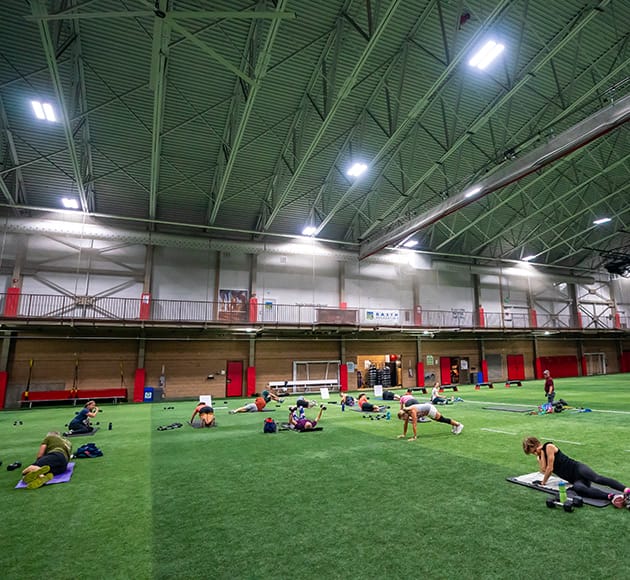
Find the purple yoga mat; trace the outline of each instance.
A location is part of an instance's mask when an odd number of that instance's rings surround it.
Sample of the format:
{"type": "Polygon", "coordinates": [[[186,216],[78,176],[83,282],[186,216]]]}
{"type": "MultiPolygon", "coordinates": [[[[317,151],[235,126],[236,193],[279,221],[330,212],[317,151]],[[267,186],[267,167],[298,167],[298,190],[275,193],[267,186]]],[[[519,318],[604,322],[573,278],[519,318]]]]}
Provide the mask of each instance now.
{"type": "MultiPolygon", "coordinates": [[[[56,484],[69,482],[72,476],[75,463],[73,462],[69,462],[67,468],[67,470],[63,473],[59,475],[54,476],[51,480],[45,483],[44,485],[56,484]]],[[[15,489],[27,488],[27,486],[21,479],[15,487],[15,489]]]]}

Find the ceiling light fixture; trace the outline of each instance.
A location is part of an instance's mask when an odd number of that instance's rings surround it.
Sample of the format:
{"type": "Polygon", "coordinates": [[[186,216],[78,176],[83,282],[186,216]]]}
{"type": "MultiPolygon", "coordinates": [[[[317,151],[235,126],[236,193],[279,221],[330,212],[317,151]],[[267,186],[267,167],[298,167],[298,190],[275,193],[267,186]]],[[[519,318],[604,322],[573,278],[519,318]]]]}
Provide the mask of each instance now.
{"type": "Polygon", "coordinates": [[[313,236],[316,232],[317,230],[318,229],[313,226],[308,226],[303,229],[302,234],[305,236],[313,236]]]}
{"type": "Polygon", "coordinates": [[[403,244],[403,247],[410,248],[417,246],[419,242],[416,240],[409,240],[403,244]]]}
{"type": "Polygon", "coordinates": [[[610,222],[611,220],[611,218],[605,217],[593,221],[594,226],[595,225],[599,225],[610,222]]]}
{"type": "Polygon", "coordinates": [[[34,112],[37,119],[44,120],[51,122],[55,122],[58,121],[53,108],[50,103],[43,103],[36,100],[32,100],[31,103],[34,112]]]}
{"type": "Polygon", "coordinates": [[[483,70],[505,49],[504,45],[493,41],[488,41],[469,61],[470,66],[483,70]]]}
{"type": "Polygon", "coordinates": [[[79,205],[77,200],[76,199],[68,198],[62,198],[62,205],[67,209],[79,209],[79,205]]]}
{"type": "Polygon", "coordinates": [[[364,173],[367,169],[367,165],[363,163],[354,163],[347,172],[347,176],[348,175],[352,177],[357,177],[364,173]]]}
{"type": "Polygon", "coordinates": [[[528,262],[536,258],[536,256],[534,255],[530,255],[528,256],[524,257],[523,256],[522,261],[528,262]]]}

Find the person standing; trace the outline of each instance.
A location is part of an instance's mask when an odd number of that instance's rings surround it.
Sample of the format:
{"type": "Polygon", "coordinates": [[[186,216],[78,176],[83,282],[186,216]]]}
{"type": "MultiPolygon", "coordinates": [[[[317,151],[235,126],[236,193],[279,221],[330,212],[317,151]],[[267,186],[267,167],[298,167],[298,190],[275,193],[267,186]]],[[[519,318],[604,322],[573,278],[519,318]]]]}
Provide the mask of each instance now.
{"type": "Polygon", "coordinates": [[[551,405],[553,405],[555,396],[555,388],[554,381],[550,374],[550,370],[545,370],[543,373],[544,380],[545,378],[544,390],[547,397],[547,402],[551,405]]]}
{"type": "Polygon", "coordinates": [[[583,497],[608,500],[617,508],[630,507],[630,487],[625,486],[617,480],[598,474],[590,467],[565,455],[560,449],[551,442],[542,443],[535,437],[530,436],[523,440],[523,450],[526,455],[536,455],[540,471],[543,475],[542,479],[537,484],[545,486],[552,473],[572,484],[573,490],[579,495],[583,497]],[[592,487],[591,482],[607,486],[622,493],[617,494],[609,493],[601,489],[592,487]]]}

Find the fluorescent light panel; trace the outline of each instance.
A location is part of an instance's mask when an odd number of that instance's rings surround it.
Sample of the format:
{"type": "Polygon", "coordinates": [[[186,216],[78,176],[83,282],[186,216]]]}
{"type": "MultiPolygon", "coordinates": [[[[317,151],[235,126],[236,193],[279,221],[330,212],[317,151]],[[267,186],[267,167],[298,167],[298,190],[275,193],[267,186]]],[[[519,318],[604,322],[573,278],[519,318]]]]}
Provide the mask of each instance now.
{"type": "Polygon", "coordinates": [[[476,186],[469,191],[465,193],[465,197],[468,198],[469,198],[479,193],[482,189],[482,187],[480,186],[476,186]]]}
{"type": "Polygon", "coordinates": [[[318,229],[312,226],[308,226],[303,229],[302,234],[306,236],[310,236],[314,235],[317,230],[318,229]]]}
{"type": "Polygon", "coordinates": [[[489,41],[469,60],[469,65],[477,68],[483,70],[504,50],[505,46],[494,41],[489,41]]]}
{"type": "Polygon", "coordinates": [[[610,222],[611,220],[611,218],[605,217],[606,218],[601,218],[593,221],[594,226],[595,225],[599,225],[610,222]]]}
{"type": "Polygon", "coordinates": [[[79,207],[78,201],[76,199],[68,198],[62,198],[62,205],[67,209],[78,209],[79,207]]]}
{"type": "Polygon", "coordinates": [[[419,242],[416,240],[409,240],[402,245],[407,248],[411,248],[417,246],[419,242]]]}
{"type": "Polygon", "coordinates": [[[367,165],[363,163],[354,163],[347,172],[348,175],[353,177],[357,177],[364,173],[367,169],[367,165]]]}
{"type": "Polygon", "coordinates": [[[56,115],[52,106],[50,103],[43,103],[36,100],[32,100],[31,103],[34,112],[37,119],[50,121],[51,122],[56,122],[57,120],[56,115]]]}
{"type": "Polygon", "coordinates": [[[522,260],[523,261],[527,262],[532,260],[536,258],[536,256],[534,255],[528,255],[530,256],[523,257],[522,260]]]}

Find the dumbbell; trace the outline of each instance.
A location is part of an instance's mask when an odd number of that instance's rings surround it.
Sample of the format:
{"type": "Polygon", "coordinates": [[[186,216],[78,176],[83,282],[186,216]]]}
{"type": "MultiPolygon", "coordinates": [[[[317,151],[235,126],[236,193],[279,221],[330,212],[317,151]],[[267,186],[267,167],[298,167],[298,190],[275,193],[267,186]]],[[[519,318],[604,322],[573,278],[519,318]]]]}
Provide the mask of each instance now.
{"type": "Polygon", "coordinates": [[[548,508],[553,509],[557,507],[562,507],[565,512],[573,512],[574,508],[583,506],[583,499],[580,497],[570,498],[563,502],[560,502],[558,497],[551,497],[546,499],[546,504],[548,508]]]}

